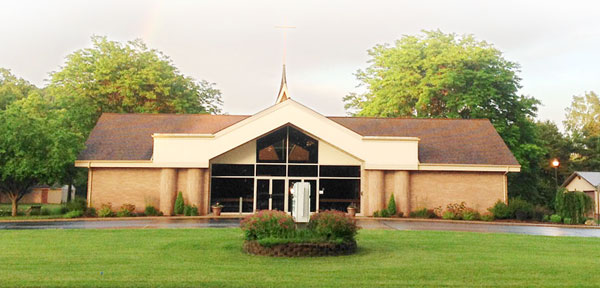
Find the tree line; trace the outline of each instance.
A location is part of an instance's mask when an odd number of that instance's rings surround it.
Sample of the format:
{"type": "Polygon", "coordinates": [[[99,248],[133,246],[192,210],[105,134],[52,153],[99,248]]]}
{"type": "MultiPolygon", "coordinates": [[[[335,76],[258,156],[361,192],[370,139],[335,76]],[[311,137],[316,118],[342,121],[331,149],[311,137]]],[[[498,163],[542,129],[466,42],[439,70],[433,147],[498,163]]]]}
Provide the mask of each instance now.
{"type": "Polygon", "coordinates": [[[47,85],[40,88],[14,75],[8,69],[0,69],[0,192],[12,201],[12,215],[17,216],[18,201],[37,184],[73,184],[81,191],[86,191],[87,175],[85,169],[74,168],[74,162],[79,152],[83,150],[85,141],[101,114],[105,112],[126,113],[220,113],[222,104],[221,93],[214,84],[205,80],[198,81],[182,74],[168,57],[159,51],[149,48],[140,40],[121,43],[109,40],[105,37],[93,36],[91,48],[78,50],[67,56],[65,63],[58,71],[52,72],[47,85]]]}
{"type": "Polygon", "coordinates": [[[368,51],[369,56],[368,67],[357,71],[355,75],[365,92],[348,94],[344,99],[346,109],[354,116],[365,116],[440,118],[485,118],[489,119],[521,165],[521,173],[509,173],[509,196],[521,198],[535,204],[541,204],[552,207],[556,191],[554,172],[551,162],[555,158],[560,161],[558,180],[559,184],[574,171],[600,171],[600,100],[597,94],[591,91],[573,98],[570,107],[566,108],[565,133],[561,132],[554,122],[536,120],[538,107],[542,103],[534,97],[518,94],[521,80],[518,75],[520,67],[518,63],[507,60],[492,44],[478,40],[472,35],[447,34],[439,31],[424,31],[420,35],[404,36],[392,45],[385,44],[377,45],[368,51]]]}

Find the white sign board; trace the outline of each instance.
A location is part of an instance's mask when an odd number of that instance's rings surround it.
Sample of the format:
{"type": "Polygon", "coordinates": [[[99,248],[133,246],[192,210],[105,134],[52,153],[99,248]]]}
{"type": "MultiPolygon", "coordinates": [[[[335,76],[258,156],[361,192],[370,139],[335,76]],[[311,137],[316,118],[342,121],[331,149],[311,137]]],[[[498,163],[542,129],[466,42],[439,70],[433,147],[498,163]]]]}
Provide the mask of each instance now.
{"type": "Polygon", "coordinates": [[[310,216],[310,182],[299,182],[294,184],[292,192],[293,197],[292,206],[292,215],[296,222],[305,223],[309,222],[310,216]]]}

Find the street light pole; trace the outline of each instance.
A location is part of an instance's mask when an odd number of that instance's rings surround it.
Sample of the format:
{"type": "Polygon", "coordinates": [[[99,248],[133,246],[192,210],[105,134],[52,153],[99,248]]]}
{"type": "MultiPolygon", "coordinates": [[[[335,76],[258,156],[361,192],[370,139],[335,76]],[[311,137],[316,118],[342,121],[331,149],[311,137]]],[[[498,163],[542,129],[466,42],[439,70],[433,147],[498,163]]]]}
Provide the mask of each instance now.
{"type": "Polygon", "coordinates": [[[551,165],[554,167],[555,175],[555,182],[556,188],[557,190],[559,186],[558,185],[557,174],[557,170],[560,164],[559,160],[556,158],[552,161],[551,165]]]}

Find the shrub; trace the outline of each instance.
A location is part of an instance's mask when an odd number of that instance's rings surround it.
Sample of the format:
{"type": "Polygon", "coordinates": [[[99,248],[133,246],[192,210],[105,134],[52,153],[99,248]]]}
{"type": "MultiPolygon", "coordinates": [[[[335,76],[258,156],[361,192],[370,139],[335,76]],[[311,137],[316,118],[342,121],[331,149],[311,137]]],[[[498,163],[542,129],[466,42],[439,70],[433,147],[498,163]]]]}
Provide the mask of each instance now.
{"type": "Polygon", "coordinates": [[[494,219],[494,215],[491,213],[486,213],[482,214],[480,218],[482,219],[480,220],[487,221],[493,221],[494,219]]]}
{"type": "Polygon", "coordinates": [[[241,223],[241,228],[244,233],[245,240],[257,240],[270,237],[281,238],[286,238],[291,237],[295,229],[295,224],[291,215],[281,211],[271,210],[261,210],[254,214],[248,216],[243,219],[241,223]]]}
{"type": "Polygon", "coordinates": [[[329,210],[311,215],[307,228],[312,231],[317,235],[329,240],[339,239],[350,240],[354,240],[355,235],[357,234],[358,228],[354,219],[341,211],[329,210]]]}
{"type": "Polygon", "coordinates": [[[389,216],[394,216],[397,214],[396,203],[394,197],[394,195],[392,194],[388,203],[387,209],[389,216]]]}
{"type": "Polygon", "coordinates": [[[101,205],[99,210],[97,211],[98,215],[98,217],[113,217],[114,215],[114,214],[112,210],[112,204],[110,203],[105,203],[101,205]]]}
{"type": "Polygon", "coordinates": [[[66,213],[63,217],[66,218],[78,218],[83,216],[84,212],[81,210],[74,210],[66,213]]]}
{"type": "Polygon", "coordinates": [[[151,205],[147,205],[145,208],[144,213],[146,216],[159,216],[159,212],[160,213],[155,207],[151,205]]]}
{"type": "Polygon", "coordinates": [[[460,203],[453,203],[449,204],[446,206],[446,210],[447,212],[451,212],[455,215],[454,218],[454,219],[459,220],[462,218],[462,213],[467,209],[466,204],[464,201],[460,203]]]}
{"type": "Polygon", "coordinates": [[[508,207],[505,203],[499,200],[490,208],[488,208],[488,211],[492,213],[495,219],[507,219],[511,217],[511,215],[510,211],[508,207]]]}
{"type": "Polygon", "coordinates": [[[576,191],[572,192],[568,192],[566,189],[562,188],[557,190],[557,193],[555,197],[555,209],[557,214],[564,218],[568,218],[572,219],[573,223],[581,223],[585,221],[585,215],[593,210],[594,204],[592,199],[583,192],[576,191]]]}
{"type": "Polygon", "coordinates": [[[562,221],[562,217],[560,215],[554,214],[550,216],[550,222],[555,223],[561,223],[562,221]]]}
{"type": "Polygon", "coordinates": [[[531,218],[536,221],[545,222],[547,222],[548,221],[543,219],[548,218],[550,217],[548,215],[552,214],[551,213],[550,208],[549,210],[546,206],[540,205],[535,205],[533,208],[531,218]]]}
{"type": "Polygon", "coordinates": [[[64,206],[59,206],[61,207],[56,207],[49,210],[51,216],[52,215],[62,215],[68,212],[66,207],[64,206]]]}
{"type": "Polygon", "coordinates": [[[442,218],[448,220],[453,220],[457,218],[457,215],[454,213],[450,211],[446,211],[442,214],[442,218]]]}
{"type": "Polygon", "coordinates": [[[432,209],[423,208],[423,209],[418,210],[410,212],[409,215],[410,217],[415,218],[436,218],[436,215],[432,209]]]}
{"type": "Polygon", "coordinates": [[[183,196],[181,191],[180,191],[177,196],[176,200],[174,204],[174,214],[176,215],[180,215],[184,213],[184,201],[183,196]]]}
{"type": "Polygon", "coordinates": [[[29,211],[29,215],[32,216],[37,216],[41,214],[41,208],[40,210],[34,209],[33,209],[29,211]]]}
{"type": "Polygon", "coordinates": [[[47,207],[42,207],[40,211],[40,215],[50,215],[50,209],[47,207]]]}
{"type": "Polygon", "coordinates": [[[75,197],[75,198],[65,204],[67,211],[85,211],[87,207],[87,201],[85,198],[79,197],[75,197]]]}
{"type": "Polygon", "coordinates": [[[543,222],[550,222],[550,215],[544,215],[542,221],[543,222]]]}
{"type": "Polygon", "coordinates": [[[86,217],[96,217],[97,215],[96,209],[93,207],[89,207],[85,210],[84,215],[86,217]]]}
{"type": "Polygon", "coordinates": [[[382,218],[390,217],[390,213],[389,213],[388,209],[384,209],[382,210],[378,210],[374,212],[373,213],[373,217],[384,217],[382,218]]]}
{"type": "Polygon", "coordinates": [[[472,209],[465,209],[467,210],[463,211],[462,218],[464,220],[472,221],[473,220],[479,220],[481,216],[480,215],[476,210],[472,209]]]}
{"type": "Polygon", "coordinates": [[[528,219],[532,216],[533,212],[533,205],[525,200],[524,200],[520,198],[511,198],[509,201],[508,207],[510,212],[511,217],[520,220],[524,220],[528,219]]]}
{"type": "Polygon", "coordinates": [[[184,215],[187,216],[198,216],[198,208],[194,205],[195,206],[185,205],[184,208],[184,215]]]}
{"type": "Polygon", "coordinates": [[[563,223],[566,224],[575,224],[572,219],[573,218],[563,218],[563,223]]]}
{"type": "Polygon", "coordinates": [[[116,212],[117,217],[129,217],[136,216],[135,211],[135,205],[126,203],[122,205],[117,213],[116,212]]]}

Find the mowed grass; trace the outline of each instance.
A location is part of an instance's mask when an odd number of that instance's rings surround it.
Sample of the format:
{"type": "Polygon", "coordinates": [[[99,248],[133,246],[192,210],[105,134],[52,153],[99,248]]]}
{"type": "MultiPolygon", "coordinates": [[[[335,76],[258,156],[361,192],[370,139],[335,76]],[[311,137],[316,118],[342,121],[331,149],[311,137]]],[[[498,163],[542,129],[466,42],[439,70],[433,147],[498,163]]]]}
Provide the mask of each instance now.
{"type": "Polygon", "coordinates": [[[321,287],[476,286],[595,286],[600,284],[600,274],[596,273],[600,262],[600,239],[588,238],[529,236],[522,235],[451,232],[416,231],[362,230],[358,234],[359,252],[350,256],[311,258],[274,258],[247,255],[241,250],[242,234],[239,228],[222,229],[87,230],[0,231],[0,286],[12,287],[27,286],[53,287],[57,286],[74,287],[90,286],[111,287],[321,287]]]}

